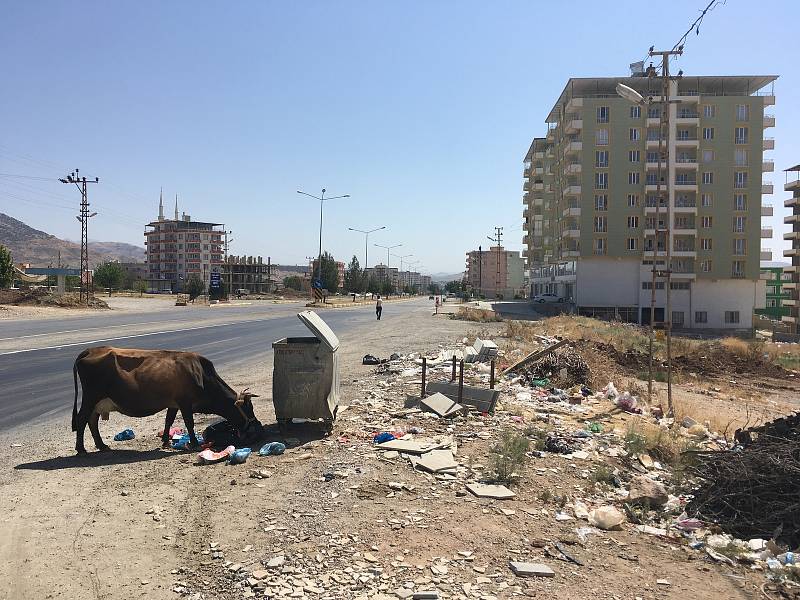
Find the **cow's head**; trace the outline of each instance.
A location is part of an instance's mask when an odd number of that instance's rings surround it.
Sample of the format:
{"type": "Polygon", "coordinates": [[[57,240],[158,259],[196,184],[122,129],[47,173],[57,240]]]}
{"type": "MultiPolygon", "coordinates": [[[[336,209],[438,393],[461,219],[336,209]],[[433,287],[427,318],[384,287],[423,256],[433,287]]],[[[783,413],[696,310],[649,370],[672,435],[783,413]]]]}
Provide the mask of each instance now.
{"type": "Polygon", "coordinates": [[[247,387],[246,389],[238,393],[234,405],[241,417],[241,422],[237,428],[240,433],[244,433],[252,427],[261,425],[255,416],[251,399],[259,395],[249,392],[247,387]]]}

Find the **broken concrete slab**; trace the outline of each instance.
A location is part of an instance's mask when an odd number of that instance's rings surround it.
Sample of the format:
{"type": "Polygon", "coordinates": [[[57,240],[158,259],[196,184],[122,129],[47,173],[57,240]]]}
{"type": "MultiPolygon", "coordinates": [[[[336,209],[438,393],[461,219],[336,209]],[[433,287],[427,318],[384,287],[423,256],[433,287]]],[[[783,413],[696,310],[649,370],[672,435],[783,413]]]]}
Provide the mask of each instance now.
{"type": "Polygon", "coordinates": [[[484,340],[477,338],[473,347],[477,355],[477,360],[483,362],[489,361],[497,357],[499,351],[497,345],[491,340],[484,340]]]}
{"type": "Polygon", "coordinates": [[[515,497],[515,493],[505,486],[501,485],[476,483],[471,483],[466,485],[467,490],[478,497],[500,499],[509,499],[515,497]]]}
{"type": "MultiPolygon", "coordinates": [[[[462,398],[460,404],[472,407],[482,413],[493,413],[499,396],[499,390],[487,389],[464,385],[462,398]]],[[[457,383],[451,383],[434,382],[427,384],[426,390],[430,393],[441,393],[454,402],[458,402],[459,391],[459,387],[457,383]]]]}
{"type": "Polygon", "coordinates": [[[464,407],[452,400],[440,392],[437,392],[419,401],[422,408],[436,414],[441,417],[451,417],[464,412],[464,407]]]}
{"type": "Polygon", "coordinates": [[[516,576],[523,577],[554,577],[555,573],[549,566],[539,563],[518,562],[510,561],[509,565],[516,576]]]}
{"type": "Polygon", "coordinates": [[[395,439],[377,445],[378,448],[382,450],[394,450],[402,453],[413,454],[423,454],[436,447],[437,444],[432,442],[416,442],[412,440],[403,440],[395,439]]]}
{"type": "Polygon", "coordinates": [[[415,466],[416,466],[432,473],[455,470],[459,465],[454,459],[451,450],[433,450],[416,459],[415,466]]]}
{"type": "Polygon", "coordinates": [[[473,363],[479,360],[478,356],[478,352],[472,347],[466,347],[464,353],[464,363],[473,363]]]}

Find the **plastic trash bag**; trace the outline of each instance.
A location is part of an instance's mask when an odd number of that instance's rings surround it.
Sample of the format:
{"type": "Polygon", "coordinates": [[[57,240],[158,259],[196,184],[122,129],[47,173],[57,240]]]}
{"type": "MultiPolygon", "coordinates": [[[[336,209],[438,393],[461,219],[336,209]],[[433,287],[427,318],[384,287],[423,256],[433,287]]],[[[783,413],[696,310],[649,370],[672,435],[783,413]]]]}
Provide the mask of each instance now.
{"type": "Polygon", "coordinates": [[[278,442],[269,442],[261,447],[259,451],[259,456],[278,455],[283,454],[286,448],[285,444],[278,442]]]}
{"type": "Polygon", "coordinates": [[[198,462],[201,464],[211,464],[220,462],[228,459],[230,455],[234,453],[237,449],[233,446],[229,446],[220,452],[215,452],[209,449],[204,450],[198,454],[198,462]]]}
{"type": "Polygon", "coordinates": [[[236,464],[240,464],[244,463],[252,452],[251,448],[240,448],[231,453],[228,459],[228,463],[233,465],[236,464]]]}
{"type": "Polygon", "coordinates": [[[383,432],[374,436],[373,443],[378,444],[384,443],[395,439],[394,435],[388,432],[383,432]]]}
{"type": "Polygon", "coordinates": [[[135,438],[135,434],[132,429],[128,428],[118,433],[113,437],[114,441],[122,441],[131,440],[135,438]]]}

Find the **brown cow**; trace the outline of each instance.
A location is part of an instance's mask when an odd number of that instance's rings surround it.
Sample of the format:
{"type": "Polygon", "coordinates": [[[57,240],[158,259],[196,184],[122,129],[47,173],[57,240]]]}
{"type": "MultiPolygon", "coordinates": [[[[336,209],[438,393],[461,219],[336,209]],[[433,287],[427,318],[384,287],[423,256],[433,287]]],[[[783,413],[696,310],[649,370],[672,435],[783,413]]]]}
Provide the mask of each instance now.
{"type": "Polygon", "coordinates": [[[258,395],[244,391],[237,394],[217,373],[211,361],[195,353],[175,351],[124,349],[103,346],[87,349],[77,357],[73,369],[75,396],[72,418],[72,430],[76,432],[76,451],[85,454],[84,431],[88,423],[96,446],[100,451],[109,449],[100,436],[98,425],[99,417],[115,411],[131,417],[150,416],[167,409],[163,439],[164,448],[169,446],[169,431],[179,410],[189,433],[192,446],[198,445],[194,430],[193,413],[215,414],[224,417],[241,433],[260,424],[255,417],[251,400],[258,395]],[[81,381],[82,399],[80,412],[77,407],[78,393],[78,375],[81,381]]]}

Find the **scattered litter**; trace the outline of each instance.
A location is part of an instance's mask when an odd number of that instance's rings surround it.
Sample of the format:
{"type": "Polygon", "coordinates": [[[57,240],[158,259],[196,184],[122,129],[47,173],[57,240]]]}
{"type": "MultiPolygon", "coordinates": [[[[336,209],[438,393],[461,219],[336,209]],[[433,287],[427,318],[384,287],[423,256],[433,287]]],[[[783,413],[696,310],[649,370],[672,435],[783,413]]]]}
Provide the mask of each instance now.
{"type": "Polygon", "coordinates": [[[229,446],[220,452],[214,452],[213,450],[209,449],[204,450],[197,455],[200,464],[208,464],[217,463],[228,459],[228,457],[237,449],[233,446],[229,446]]]}
{"type": "Polygon", "coordinates": [[[417,458],[412,459],[414,465],[432,473],[455,470],[459,464],[454,459],[451,450],[433,450],[417,458]]]}
{"type": "Polygon", "coordinates": [[[433,449],[437,445],[434,443],[421,443],[410,440],[404,440],[392,439],[389,441],[378,444],[378,448],[385,450],[395,450],[402,453],[417,454],[423,454],[433,449]]]}
{"type": "Polygon", "coordinates": [[[589,515],[589,522],[599,528],[605,530],[609,530],[622,529],[622,525],[626,520],[625,515],[618,509],[610,505],[606,505],[592,510],[589,515]]]}
{"type": "Polygon", "coordinates": [[[113,437],[114,441],[124,441],[131,440],[135,438],[135,434],[132,429],[128,428],[118,433],[113,437]]]}
{"type": "Polygon", "coordinates": [[[475,483],[471,483],[466,485],[467,490],[478,497],[500,499],[509,499],[515,497],[515,493],[503,485],[475,483]]]}
{"type": "Polygon", "coordinates": [[[461,405],[453,401],[442,393],[438,392],[421,400],[420,404],[422,408],[434,413],[441,417],[451,417],[462,413],[464,409],[461,405]]]}
{"type": "MultiPolygon", "coordinates": [[[[176,439],[172,439],[172,446],[174,449],[178,449],[182,450],[190,448],[191,442],[190,435],[187,433],[181,435],[176,439]]],[[[203,435],[198,435],[197,438],[198,443],[201,447],[204,443],[204,439],[203,435]]]]}
{"type": "Polygon", "coordinates": [[[236,464],[241,464],[245,462],[252,452],[251,448],[240,448],[231,453],[228,459],[228,463],[233,465],[236,464]]]}
{"type": "Polygon", "coordinates": [[[515,575],[521,577],[554,577],[555,573],[549,566],[539,563],[531,563],[510,561],[509,566],[515,575]]]}
{"type": "Polygon", "coordinates": [[[377,444],[381,444],[395,439],[395,437],[392,433],[386,432],[381,432],[373,437],[373,443],[377,444]]]}
{"type": "Polygon", "coordinates": [[[262,446],[258,452],[260,456],[276,455],[280,455],[284,453],[286,449],[286,445],[280,442],[268,442],[262,446]]]}

